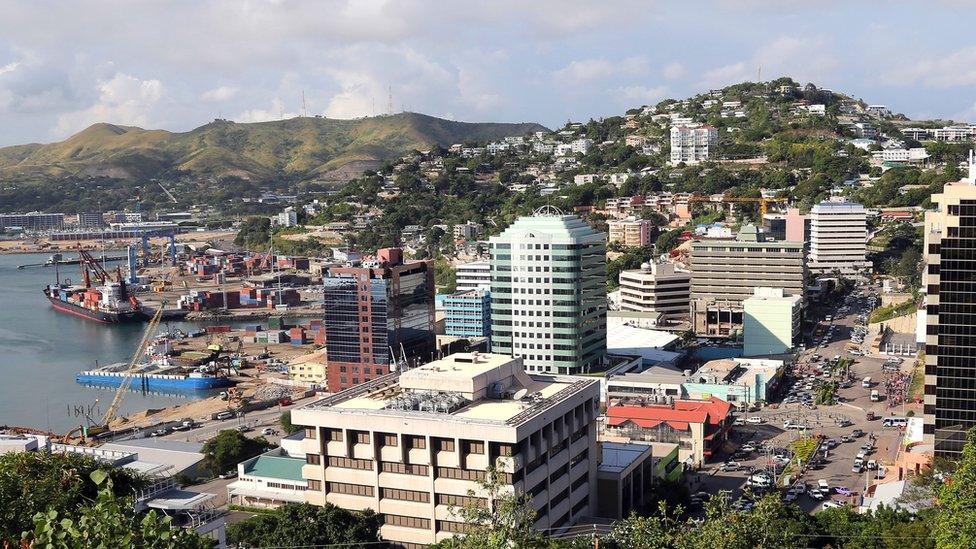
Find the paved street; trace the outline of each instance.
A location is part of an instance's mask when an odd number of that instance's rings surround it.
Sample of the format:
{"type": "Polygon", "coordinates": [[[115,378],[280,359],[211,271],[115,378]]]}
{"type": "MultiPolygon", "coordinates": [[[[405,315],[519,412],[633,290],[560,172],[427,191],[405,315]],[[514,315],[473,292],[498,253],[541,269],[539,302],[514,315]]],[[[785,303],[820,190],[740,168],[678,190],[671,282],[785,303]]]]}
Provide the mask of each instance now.
{"type": "MultiPolygon", "coordinates": [[[[784,382],[783,393],[799,378],[823,362],[812,362],[812,357],[819,354],[825,361],[837,356],[854,360],[848,376],[852,383],[837,390],[838,404],[809,406],[801,402],[788,404],[776,403],[757,412],[742,412],[741,417],[760,416],[765,423],[757,425],[747,423],[736,425],[726,452],[704,468],[700,477],[703,482],[701,489],[714,494],[721,490],[731,490],[734,500],[742,494],[750,468],[766,468],[767,456],[751,452],[734,460],[743,465],[738,471],[723,471],[722,464],[743,444],[749,441],[756,443],[764,441],[769,448],[788,448],[791,442],[799,438],[820,435],[837,442],[837,446],[829,451],[827,461],[807,471],[798,479],[812,486],[823,478],[832,488],[841,487],[851,490],[856,495],[847,497],[833,493],[830,499],[843,503],[857,503],[857,493],[863,492],[870,476],[879,471],[852,472],[853,462],[863,444],[873,441],[875,449],[865,460],[877,460],[881,464],[891,464],[895,460],[902,431],[896,427],[883,427],[881,417],[904,416],[903,405],[890,409],[886,400],[872,403],[870,395],[873,388],[884,394],[884,372],[882,366],[888,356],[852,356],[847,350],[857,317],[866,299],[852,302],[846,314],[838,312],[837,307],[819,311],[820,319],[829,314],[835,329],[825,346],[820,346],[820,340],[807,339],[808,350],[802,352],[794,369],[794,376],[784,382]],[[786,420],[808,426],[806,431],[784,430],[786,420]],[[842,437],[849,435],[856,429],[863,431],[864,435],[851,442],[842,442],[842,437]],[[871,377],[871,388],[861,387],[864,377],[871,377]],[[873,411],[878,419],[869,422],[866,414],[873,411]],[[840,427],[840,421],[851,422],[848,426],[840,427]]],[[[822,508],[823,502],[802,494],[795,502],[805,510],[812,511],[822,508]]],[[[914,358],[907,357],[900,366],[902,372],[910,373],[914,358]]],[[[862,344],[864,349],[871,343],[869,339],[862,344]]]]}

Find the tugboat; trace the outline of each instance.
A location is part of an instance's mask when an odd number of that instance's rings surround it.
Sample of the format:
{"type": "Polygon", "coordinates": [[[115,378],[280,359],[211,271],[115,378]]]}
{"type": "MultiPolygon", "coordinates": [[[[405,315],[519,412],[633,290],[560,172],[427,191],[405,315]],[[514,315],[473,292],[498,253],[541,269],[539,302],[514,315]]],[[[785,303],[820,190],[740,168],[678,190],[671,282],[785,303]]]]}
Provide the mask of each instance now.
{"type": "MultiPolygon", "coordinates": [[[[72,285],[68,279],[63,284],[58,273],[56,284],[47,286],[44,290],[44,294],[55,310],[97,322],[108,323],[140,322],[146,319],[141,305],[137,299],[129,293],[120,268],[114,281],[108,272],[86,251],[81,251],[84,285],[72,285]],[[94,271],[101,284],[97,286],[92,285],[90,270],[94,271]]],[[[58,263],[55,261],[56,273],[58,263]]]]}

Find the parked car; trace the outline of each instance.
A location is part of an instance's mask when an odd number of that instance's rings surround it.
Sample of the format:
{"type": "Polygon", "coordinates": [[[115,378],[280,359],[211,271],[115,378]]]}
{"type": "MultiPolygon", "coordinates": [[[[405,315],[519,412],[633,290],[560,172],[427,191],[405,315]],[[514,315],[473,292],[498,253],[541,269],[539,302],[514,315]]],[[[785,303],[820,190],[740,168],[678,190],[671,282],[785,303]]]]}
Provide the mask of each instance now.
{"type": "Polygon", "coordinates": [[[823,508],[825,509],[836,508],[840,508],[845,506],[841,503],[830,500],[829,501],[825,501],[823,504],[823,508]]]}
{"type": "Polygon", "coordinates": [[[765,421],[762,417],[758,416],[750,416],[746,421],[751,424],[763,424],[765,421]]]}
{"type": "Polygon", "coordinates": [[[221,479],[232,479],[237,477],[237,471],[235,470],[230,470],[220,474],[219,477],[221,479]]]}
{"type": "Polygon", "coordinates": [[[854,494],[853,490],[851,490],[845,487],[837,487],[833,490],[838,494],[844,496],[850,496],[854,494]]]}
{"type": "Polygon", "coordinates": [[[217,413],[215,417],[219,420],[226,420],[235,417],[235,413],[231,411],[224,411],[217,413]]]}

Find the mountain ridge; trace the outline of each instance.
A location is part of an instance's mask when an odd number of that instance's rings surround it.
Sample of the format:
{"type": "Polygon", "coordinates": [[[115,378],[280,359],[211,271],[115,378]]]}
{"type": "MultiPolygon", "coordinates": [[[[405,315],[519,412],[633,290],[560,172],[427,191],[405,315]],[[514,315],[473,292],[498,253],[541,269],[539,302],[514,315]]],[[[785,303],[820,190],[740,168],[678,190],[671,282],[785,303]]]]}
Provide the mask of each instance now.
{"type": "Polygon", "coordinates": [[[33,143],[0,148],[0,177],[15,180],[25,178],[55,179],[73,176],[104,176],[122,179],[158,178],[174,174],[208,177],[235,176],[250,180],[270,180],[278,178],[292,178],[300,180],[328,179],[329,175],[348,172],[347,166],[362,168],[401,156],[409,151],[468,141],[486,141],[548,129],[536,123],[459,122],[416,113],[399,114],[355,119],[334,119],[318,117],[301,117],[267,122],[241,123],[218,119],[186,132],[175,132],[102,122],[94,124],[62,141],[44,144],[33,143]]]}

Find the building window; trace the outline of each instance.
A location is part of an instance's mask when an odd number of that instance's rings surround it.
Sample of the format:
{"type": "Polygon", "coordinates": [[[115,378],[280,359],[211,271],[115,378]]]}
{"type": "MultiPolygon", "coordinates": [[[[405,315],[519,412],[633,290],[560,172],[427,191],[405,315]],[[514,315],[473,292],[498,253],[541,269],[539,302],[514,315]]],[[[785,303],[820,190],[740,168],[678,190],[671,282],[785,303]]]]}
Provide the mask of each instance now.
{"type": "Polygon", "coordinates": [[[409,449],[426,449],[426,441],[423,436],[409,435],[404,435],[405,446],[409,449]]]}
{"type": "Polygon", "coordinates": [[[482,470],[471,470],[447,467],[436,467],[436,473],[438,478],[448,478],[461,480],[478,481],[483,481],[486,477],[486,472],[482,470]]]}
{"type": "Polygon", "coordinates": [[[470,525],[461,522],[451,521],[436,521],[437,530],[442,532],[457,533],[468,533],[471,529],[470,525]]]}
{"type": "Polygon", "coordinates": [[[465,441],[465,449],[466,453],[470,454],[474,454],[483,455],[485,452],[485,447],[484,442],[476,441],[465,441]]]}
{"type": "Polygon", "coordinates": [[[435,447],[438,451],[455,452],[455,441],[452,439],[435,439],[435,447]]]}
{"type": "Polygon", "coordinates": [[[476,507],[484,509],[487,508],[487,499],[473,496],[462,496],[450,494],[435,494],[435,504],[457,507],[476,507]]]}
{"type": "Polygon", "coordinates": [[[358,431],[355,434],[355,443],[368,444],[370,443],[370,436],[368,432],[358,431]]]}
{"type": "Polygon", "coordinates": [[[327,482],[326,485],[329,493],[336,493],[372,497],[374,494],[374,490],[373,486],[336,482],[327,482]]]}
{"type": "Polygon", "coordinates": [[[403,501],[419,502],[424,503],[429,503],[430,499],[430,494],[427,492],[389,488],[380,488],[380,497],[383,499],[389,499],[403,501]]]}
{"type": "Polygon", "coordinates": [[[343,431],[340,429],[330,428],[324,430],[325,438],[328,441],[340,442],[343,441],[343,431]]]}
{"type": "Polygon", "coordinates": [[[404,516],[400,515],[383,514],[384,524],[394,526],[422,529],[430,529],[430,519],[404,516]]]}
{"type": "Polygon", "coordinates": [[[313,427],[305,427],[304,429],[305,433],[304,438],[313,440],[317,439],[317,428],[313,427]]]}
{"type": "Polygon", "coordinates": [[[308,453],[306,456],[306,464],[317,465],[321,464],[321,457],[319,454],[308,453]]]}
{"type": "Polygon", "coordinates": [[[311,479],[307,481],[308,490],[318,491],[322,491],[322,482],[319,480],[315,480],[311,479]]]}
{"type": "Polygon", "coordinates": [[[329,456],[328,461],[328,466],[333,467],[368,470],[373,468],[373,461],[365,459],[357,459],[334,456],[329,456]]]}
{"type": "Polygon", "coordinates": [[[426,465],[410,464],[395,462],[382,461],[381,464],[381,472],[415,475],[420,476],[426,476],[428,473],[428,468],[426,465]]]}
{"type": "Polygon", "coordinates": [[[378,434],[382,446],[389,446],[394,447],[398,446],[398,440],[396,434],[378,434]]]}

